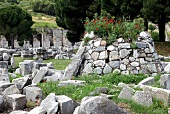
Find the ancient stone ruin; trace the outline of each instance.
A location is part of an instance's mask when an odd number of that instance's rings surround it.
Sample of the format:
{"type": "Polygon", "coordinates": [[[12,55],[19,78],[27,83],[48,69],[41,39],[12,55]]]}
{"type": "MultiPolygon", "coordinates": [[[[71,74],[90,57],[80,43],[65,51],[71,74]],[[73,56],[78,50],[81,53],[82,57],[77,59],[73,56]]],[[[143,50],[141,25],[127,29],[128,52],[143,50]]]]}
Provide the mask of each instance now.
{"type": "Polygon", "coordinates": [[[142,32],[137,40],[134,47],[131,42],[127,42],[122,38],[117,39],[112,45],[107,45],[106,41],[101,39],[102,38],[95,38],[95,37],[87,43],[88,44],[81,47],[80,45],[81,55],[79,51],[78,52],[76,57],[79,59],[73,60],[75,59],[72,60],[77,62],[72,62],[66,69],[65,74],[64,76],[68,79],[70,79],[71,75],[78,75],[78,73],[83,74],[95,73],[100,74],[106,74],[112,72],[118,72],[122,74],[149,74],[153,76],[163,71],[161,62],[160,61],[156,51],[154,47],[154,43],[148,33],[142,32]],[[73,65],[75,70],[74,72],[73,70],[73,65]]]}

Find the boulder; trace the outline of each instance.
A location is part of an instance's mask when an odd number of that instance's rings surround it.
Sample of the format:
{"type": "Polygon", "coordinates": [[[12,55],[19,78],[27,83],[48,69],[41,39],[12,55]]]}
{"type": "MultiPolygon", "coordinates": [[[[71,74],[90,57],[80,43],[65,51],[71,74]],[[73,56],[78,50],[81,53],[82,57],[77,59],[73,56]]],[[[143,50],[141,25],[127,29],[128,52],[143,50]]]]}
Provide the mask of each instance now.
{"type": "Polygon", "coordinates": [[[126,85],[124,85],[124,86],[118,97],[118,98],[127,99],[131,100],[133,95],[134,95],[135,91],[135,90],[126,85]]]}
{"type": "Polygon", "coordinates": [[[96,97],[86,97],[82,99],[80,107],[78,111],[78,114],[129,114],[128,112],[120,108],[114,103],[110,100],[104,97],[98,96],[94,96],[96,97]]]}
{"type": "Polygon", "coordinates": [[[155,83],[154,82],[154,77],[149,77],[145,79],[138,83],[139,87],[141,85],[147,85],[155,83]]]}

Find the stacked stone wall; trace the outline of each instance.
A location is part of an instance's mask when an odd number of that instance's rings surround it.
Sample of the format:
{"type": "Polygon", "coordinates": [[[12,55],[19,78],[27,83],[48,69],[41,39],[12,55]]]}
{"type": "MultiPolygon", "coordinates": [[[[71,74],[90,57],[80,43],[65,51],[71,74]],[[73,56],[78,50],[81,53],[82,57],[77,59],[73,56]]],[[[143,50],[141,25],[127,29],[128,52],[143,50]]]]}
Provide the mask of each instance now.
{"type": "Polygon", "coordinates": [[[86,49],[84,55],[84,62],[81,69],[81,73],[83,74],[94,73],[101,74],[105,74],[116,71],[121,73],[122,74],[147,74],[156,75],[156,73],[158,73],[162,72],[162,66],[159,59],[155,49],[154,48],[154,43],[143,40],[136,42],[136,46],[132,48],[132,43],[128,43],[123,40],[123,38],[118,39],[118,40],[111,45],[107,46],[105,41],[100,38],[97,39],[93,40],[92,40],[87,43],[86,49]]]}

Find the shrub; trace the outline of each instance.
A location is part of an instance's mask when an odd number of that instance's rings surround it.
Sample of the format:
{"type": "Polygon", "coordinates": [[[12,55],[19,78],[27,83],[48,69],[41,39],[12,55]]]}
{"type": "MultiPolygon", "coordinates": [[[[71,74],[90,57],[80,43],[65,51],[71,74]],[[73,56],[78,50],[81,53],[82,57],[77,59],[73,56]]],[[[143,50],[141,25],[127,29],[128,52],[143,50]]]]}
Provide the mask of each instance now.
{"type": "Polygon", "coordinates": [[[113,19],[109,14],[103,13],[99,16],[97,15],[99,14],[95,14],[93,19],[91,20],[87,17],[85,21],[84,27],[85,27],[86,32],[89,32],[94,31],[95,35],[96,35],[106,40],[108,44],[110,44],[117,38],[123,37],[124,39],[128,40],[129,38],[136,39],[138,34],[142,31],[143,27],[143,25],[140,21],[127,22],[129,21],[117,20],[113,19]]]}
{"type": "Polygon", "coordinates": [[[149,24],[149,25],[148,29],[152,31],[151,32],[155,30],[156,28],[157,27],[152,24],[149,24]]]}
{"type": "Polygon", "coordinates": [[[153,32],[155,31],[151,32],[151,36],[154,41],[159,41],[159,33],[157,32],[153,32]]]}

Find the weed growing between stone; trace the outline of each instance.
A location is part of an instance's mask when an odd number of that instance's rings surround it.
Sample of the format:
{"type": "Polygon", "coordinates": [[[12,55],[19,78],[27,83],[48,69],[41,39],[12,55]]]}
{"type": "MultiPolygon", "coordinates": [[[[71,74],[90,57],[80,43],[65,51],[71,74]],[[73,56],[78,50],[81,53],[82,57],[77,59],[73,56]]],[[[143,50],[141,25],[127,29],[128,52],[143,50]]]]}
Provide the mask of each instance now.
{"type": "MultiPolygon", "coordinates": [[[[57,95],[65,95],[79,102],[81,101],[83,97],[87,96],[98,87],[105,87],[109,88],[109,92],[108,93],[109,95],[113,95],[112,100],[121,107],[128,109],[130,113],[134,112],[133,114],[139,113],[144,114],[163,114],[167,113],[167,111],[168,107],[164,107],[164,105],[162,101],[156,100],[154,98],[153,103],[154,104],[149,107],[144,106],[137,104],[131,100],[119,99],[118,96],[122,88],[113,85],[117,85],[119,82],[123,82],[127,84],[135,83],[136,84],[142,80],[148,76],[146,76],[141,74],[139,75],[129,75],[131,76],[115,74],[111,73],[103,76],[99,76],[95,74],[77,77],[75,77],[72,79],[78,80],[82,80],[86,81],[85,85],[83,86],[75,86],[71,85],[65,86],[58,86],[58,83],[60,82],[55,82],[39,83],[38,87],[42,88],[43,94],[45,98],[50,93],[54,93],[57,95]],[[126,106],[122,106],[122,102],[124,105],[126,106]]],[[[155,77],[157,81],[159,77],[155,77]]],[[[95,95],[99,95],[97,92],[95,95]]]]}

